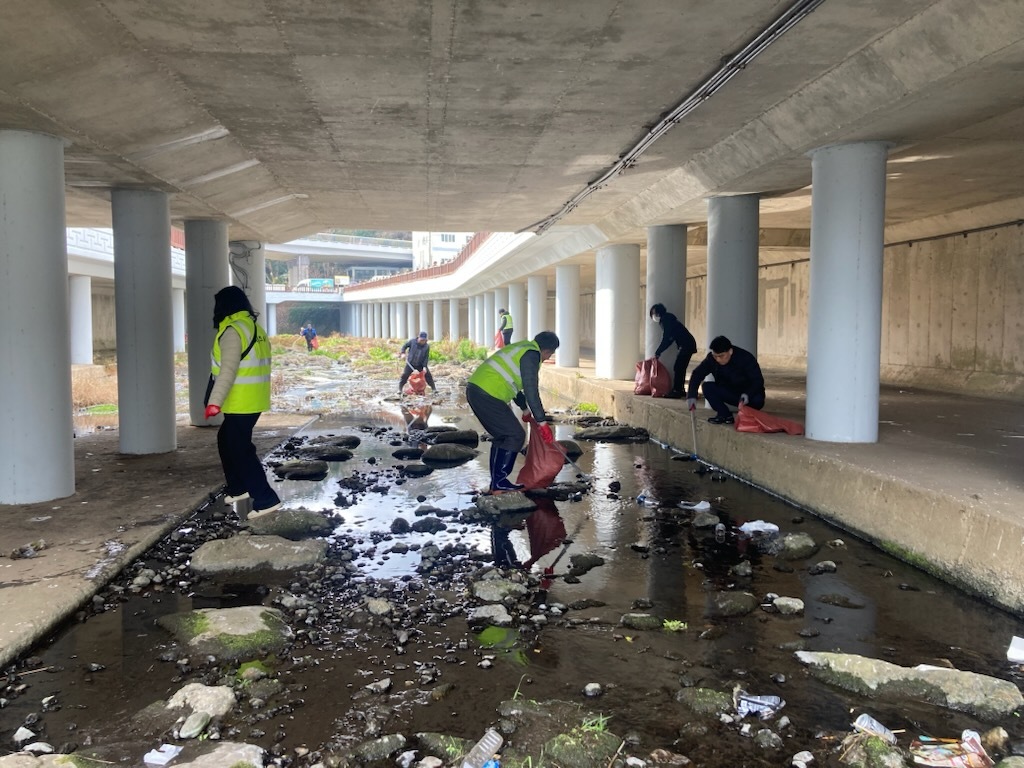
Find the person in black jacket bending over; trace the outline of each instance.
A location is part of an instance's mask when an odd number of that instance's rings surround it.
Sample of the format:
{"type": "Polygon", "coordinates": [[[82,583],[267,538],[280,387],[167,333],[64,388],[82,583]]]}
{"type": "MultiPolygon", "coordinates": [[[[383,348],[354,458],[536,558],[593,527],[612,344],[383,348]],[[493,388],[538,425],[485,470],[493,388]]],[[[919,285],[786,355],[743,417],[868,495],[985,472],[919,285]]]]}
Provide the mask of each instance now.
{"type": "Polygon", "coordinates": [[[406,356],[406,365],[401,376],[398,386],[399,394],[401,395],[408,380],[413,371],[423,371],[427,383],[436,394],[437,389],[432,375],[428,367],[430,349],[427,332],[421,331],[416,339],[409,339],[402,347],[398,356],[406,356]]]}
{"type": "Polygon", "coordinates": [[[709,422],[715,424],[731,424],[735,421],[728,405],[745,405],[760,410],[765,405],[765,387],[762,372],[753,354],[739,347],[734,347],[726,336],[717,336],[710,344],[710,352],[694,371],[690,379],[687,396],[687,404],[690,411],[696,410],[697,388],[703,384],[704,399],[716,410],[716,416],[709,418],[709,422]],[[703,382],[708,375],[714,375],[714,382],[703,382]]]}
{"type": "Polygon", "coordinates": [[[660,323],[662,330],[662,339],[654,354],[657,359],[673,343],[678,344],[678,352],[673,369],[673,383],[671,391],[665,397],[678,399],[682,397],[687,367],[693,354],[698,350],[695,339],[685,326],[674,314],[667,312],[665,306],[659,302],[651,307],[649,315],[656,322],[660,323]]]}

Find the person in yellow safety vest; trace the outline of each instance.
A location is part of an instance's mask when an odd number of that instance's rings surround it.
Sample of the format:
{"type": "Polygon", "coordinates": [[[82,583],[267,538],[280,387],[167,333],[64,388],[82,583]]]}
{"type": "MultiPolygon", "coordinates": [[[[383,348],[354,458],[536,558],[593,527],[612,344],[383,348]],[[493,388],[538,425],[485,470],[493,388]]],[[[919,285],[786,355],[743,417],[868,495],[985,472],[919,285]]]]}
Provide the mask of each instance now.
{"type": "Polygon", "coordinates": [[[510,344],[513,331],[513,317],[502,307],[498,312],[500,323],[498,329],[502,334],[505,346],[510,344]]]}
{"type": "Polygon", "coordinates": [[[491,492],[519,490],[523,487],[508,480],[518,454],[525,442],[526,432],[508,404],[512,401],[524,411],[523,421],[528,420],[527,409],[531,412],[543,441],[549,443],[555,440],[539,395],[539,372],[541,363],[551,357],[560,344],[556,333],[542,330],[532,341],[523,341],[508,345],[495,352],[480,365],[469,378],[466,390],[467,400],[473,412],[492,439],[490,457],[491,492]]]}
{"type": "Polygon", "coordinates": [[[224,418],[217,435],[218,449],[226,481],[225,504],[252,498],[252,507],[248,520],[277,511],[281,506],[280,498],[271,487],[252,441],[253,430],[262,412],[270,409],[271,391],[271,346],[265,330],[256,323],[257,315],[244,292],[236,286],[229,286],[215,293],[213,323],[217,330],[212,351],[211,369],[213,385],[206,402],[205,416],[208,420],[221,413],[224,418]]]}

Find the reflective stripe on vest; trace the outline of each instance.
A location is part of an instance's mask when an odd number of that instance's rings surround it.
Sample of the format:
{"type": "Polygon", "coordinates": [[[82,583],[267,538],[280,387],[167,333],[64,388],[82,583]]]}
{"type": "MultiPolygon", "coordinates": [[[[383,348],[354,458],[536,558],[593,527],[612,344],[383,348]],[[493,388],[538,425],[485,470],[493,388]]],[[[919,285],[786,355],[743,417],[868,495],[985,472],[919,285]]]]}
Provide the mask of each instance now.
{"type": "Polygon", "coordinates": [[[505,324],[503,330],[513,330],[513,320],[511,314],[506,313],[501,316],[505,324]]]}
{"type": "Polygon", "coordinates": [[[501,348],[484,361],[470,377],[468,382],[478,386],[490,395],[504,402],[510,402],[522,388],[520,361],[522,355],[531,350],[540,351],[539,345],[534,341],[528,340],[514,343],[501,348]]]}
{"type": "Polygon", "coordinates": [[[243,311],[225,318],[219,326],[212,353],[211,368],[214,377],[219,376],[221,355],[220,340],[227,327],[233,327],[240,336],[243,352],[252,345],[240,362],[236,378],[221,407],[223,413],[259,413],[270,409],[271,381],[271,346],[266,334],[247,312],[243,311]]]}

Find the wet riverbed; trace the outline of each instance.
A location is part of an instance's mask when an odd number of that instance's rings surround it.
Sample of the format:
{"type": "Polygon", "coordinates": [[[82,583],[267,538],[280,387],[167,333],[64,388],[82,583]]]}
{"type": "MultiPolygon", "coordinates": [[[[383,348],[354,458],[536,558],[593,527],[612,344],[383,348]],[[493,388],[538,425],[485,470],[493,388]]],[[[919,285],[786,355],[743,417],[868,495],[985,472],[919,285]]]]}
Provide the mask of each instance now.
{"type": "MultiPolygon", "coordinates": [[[[534,519],[505,521],[514,558],[538,578],[557,559],[553,578],[531,580],[533,607],[515,630],[483,636],[467,627],[465,585],[470,575],[494,562],[491,527],[462,519],[474,507],[473,491],[487,484],[487,443],[474,461],[420,478],[406,478],[392,452],[408,445],[409,421],[394,404],[381,413],[317,422],[301,439],[354,433],[362,440],[351,461],[335,463],[324,481],[282,481],[276,485],[286,507],[329,512],[336,524],[330,554],[333,563],[352,563],[344,579],[315,575],[260,587],[182,579],[133,592],[128,586],[142,568],[184,567],[195,543],[236,532],[235,520],[218,502],[203,509],[102,595],[103,599],[11,672],[0,713],[0,735],[6,746],[23,723],[56,747],[90,747],[115,762],[154,747],[132,730],[131,715],[194,680],[216,685],[229,670],[218,660],[188,657],[154,622],[160,616],[193,608],[278,603],[283,592],[309,595],[317,608],[289,617],[297,636],[286,654],[270,661],[283,689],[260,706],[245,701],[220,724],[220,737],[260,744],[282,761],[309,764],[376,734],[442,731],[473,739],[498,720],[497,705],[513,697],[571,700],[609,718],[607,729],[630,740],[629,754],[645,756],[656,748],[670,749],[706,766],[785,765],[796,751],[811,749],[824,765],[855,716],[864,711],[907,735],[957,736],[967,726],[984,730],[993,725],[923,703],[882,704],[814,681],[793,656],[798,649],[854,653],[906,666],[931,663],[1016,680],[1004,654],[1013,634],[1024,634],[1014,618],[972,599],[803,512],[727,476],[653,443],[586,443],[578,465],[593,478],[592,488],[577,501],[545,501],[534,519]],[[758,749],[734,724],[696,718],[675,699],[681,688],[694,686],[783,697],[782,749],[758,749]],[[765,553],[739,529],[752,520],[811,536],[821,549],[807,560],[785,562],[765,553]],[[806,610],[795,617],[760,609],[742,617],[714,618],[710,606],[722,591],[747,591],[767,606],[772,595],[802,599],[806,610]],[[351,613],[365,596],[381,594],[408,608],[385,621],[351,613]],[[425,503],[447,529],[393,534],[396,516],[414,522],[425,503]],[[678,505],[706,501],[726,525],[723,533],[693,527],[694,514],[678,505]],[[572,582],[562,577],[574,554],[598,554],[605,562],[572,582]],[[650,613],[667,623],[659,631],[624,629],[619,619],[630,612],[650,613]],[[447,563],[433,572],[419,570],[424,545],[440,546],[447,563]],[[363,686],[388,676],[393,682],[387,695],[370,694],[363,686]],[[813,575],[812,565],[833,560],[837,570],[813,575]],[[601,696],[584,696],[587,683],[601,684],[601,696]]],[[[428,424],[478,428],[466,408],[417,412],[428,424]]],[[[557,480],[575,481],[576,469],[567,466],[557,480]]],[[[574,426],[561,424],[556,436],[571,438],[574,426]]],[[[1016,721],[1001,723],[1015,737],[1016,721]]]]}

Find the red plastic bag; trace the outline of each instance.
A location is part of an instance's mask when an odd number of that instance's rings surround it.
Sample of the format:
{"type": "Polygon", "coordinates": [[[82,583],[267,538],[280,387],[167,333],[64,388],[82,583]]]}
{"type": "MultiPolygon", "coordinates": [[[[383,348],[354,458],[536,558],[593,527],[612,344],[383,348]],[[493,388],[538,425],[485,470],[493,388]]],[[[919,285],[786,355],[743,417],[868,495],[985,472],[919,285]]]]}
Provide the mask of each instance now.
{"type": "Polygon", "coordinates": [[[406,394],[423,395],[426,391],[426,380],[424,372],[414,370],[408,380],[406,388],[406,394]]]}
{"type": "Polygon", "coordinates": [[[636,370],[634,382],[634,395],[650,395],[651,391],[650,368],[647,360],[636,362],[636,370]]]}
{"type": "Polygon", "coordinates": [[[318,337],[314,336],[312,340],[311,341],[311,345],[314,349],[318,349],[319,347],[319,342],[318,337]]]}
{"type": "Polygon", "coordinates": [[[565,463],[565,456],[557,442],[545,443],[531,418],[529,422],[531,426],[530,435],[525,462],[520,471],[516,482],[524,486],[524,490],[548,488],[565,463]]]}
{"type": "Polygon", "coordinates": [[[735,429],[740,432],[757,433],[770,433],[785,432],[791,435],[804,435],[803,425],[797,422],[768,414],[764,412],[747,406],[741,405],[735,421],[735,429]]]}
{"type": "Polygon", "coordinates": [[[651,394],[654,397],[664,397],[671,391],[672,385],[672,376],[668,369],[656,358],[652,358],[647,361],[650,365],[651,373],[650,372],[651,394]]]}
{"type": "Polygon", "coordinates": [[[500,330],[495,333],[493,349],[497,350],[505,346],[504,341],[504,336],[500,330]]]}

